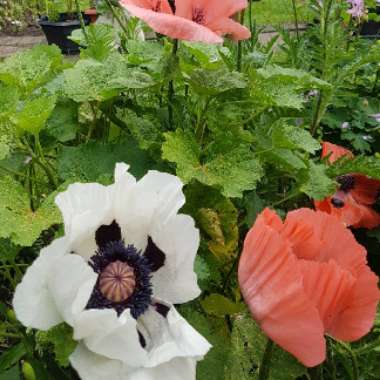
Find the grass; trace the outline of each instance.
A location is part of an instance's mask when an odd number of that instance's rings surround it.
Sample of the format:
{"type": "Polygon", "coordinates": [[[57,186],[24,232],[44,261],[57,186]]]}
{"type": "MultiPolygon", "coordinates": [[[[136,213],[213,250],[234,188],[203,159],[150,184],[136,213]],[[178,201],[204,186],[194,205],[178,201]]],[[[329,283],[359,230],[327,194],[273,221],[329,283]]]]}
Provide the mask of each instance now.
{"type": "MultiPolygon", "coordinates": [[[[292,0],[261,0],[253,2],[253,10],[252,8],[253,17],[256,21],[258,25],[271,25],[294,24],[294,18],[292,4],[292,0]]],[[[296,0],[297,2],[298,14],[299,22],[303,23],[310,19],[310,14],[306,6],[304,1],[300,0],[296,0]]]]}

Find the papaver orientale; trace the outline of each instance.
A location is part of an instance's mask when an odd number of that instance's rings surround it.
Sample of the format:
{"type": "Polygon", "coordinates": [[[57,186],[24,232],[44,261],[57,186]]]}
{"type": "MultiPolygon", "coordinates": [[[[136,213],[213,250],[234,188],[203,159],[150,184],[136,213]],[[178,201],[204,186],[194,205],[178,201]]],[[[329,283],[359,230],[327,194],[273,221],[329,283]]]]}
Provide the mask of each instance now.
{"type": "Polygon", "coordinates": [[[171,2],[167,0],[120,0],[120,3],[130,14],[139,18],[148,24],[154,31],[172,38],[182,40],[210,43],[223,43],[222,35],[229,35],[236,40],[248,39],[251,33],[246,27],[233,20],[231,16],[246,8],[248,4],[246,0],[176,0],[171,2]]]}
{"type": "Polygon", "coordinates": [[[289,212],[284,223],[274,211],[265,209],[258,217],[254,225],[245,238],[243,251],[239,264],[238,274],[241,291],[254,319],[258,322],[265,333],[277,344],[300,360],[306,366],[316,366],[326,359],[326,345],[324,333],[343,341],[355,341],[370,331],[374,321],[380,294],[377,284],[378,278],[370,269],[367,264],[365,248],[357,243],[352,233],[338,219],[325,213],[308,209],[301,209],[289,212]]]}
{"type": "Polygon", "coordinates": [[[199,295],[196,276],[193,270],[194,260],[199,244],[199,234],[191,217],[177,213],[185,201],[180,180],[175,176],[150,170],[139,182],[128,172],[128,165],[118,164],[115,171],[115,183],[107,187],[96,183],[70,185],[67,190],[57,196],[56,202],[62,213],[65,227],[65,235],[44,249],[28,270],[16,290],[13,303],[17,318],[27,327],[45,330],[64,322],[72,327],[74,339],[78,341],[78,346],[70,358],[70,362],[83,380],[162,380],[196,380],[196,364],[209,350],[210,344],[182,318],[173,305],[190,301],[199,295]]]}
{"type": "MultiPolygon", "coordinates": [[[[371,207],[377,200],[380,192],[380,181],[366,176],[359,173],[348,173],[337,178],[337,182],[339,183],[339,187],[334,195],[326,198],[321,201],[314,201],[316,209],[333,215],[346,225],[356,228],[366,228],[371,229],[380,225],[380,214],[371,207]]],[[[342,157],[354,158],[352,152],[340,146],[327,142],[322,142],[322,158],[327,157],[329,162],[332,163],[342,157]]]]}

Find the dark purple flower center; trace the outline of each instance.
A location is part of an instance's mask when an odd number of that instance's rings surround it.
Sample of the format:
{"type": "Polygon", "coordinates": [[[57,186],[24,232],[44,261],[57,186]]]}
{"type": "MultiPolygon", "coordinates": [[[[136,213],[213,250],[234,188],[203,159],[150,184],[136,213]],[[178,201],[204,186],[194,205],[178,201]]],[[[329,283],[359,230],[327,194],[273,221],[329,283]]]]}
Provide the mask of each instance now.
{"type": "Polygon", "coordinates": [[[346,193],[347,193],[352,190],[355,186],[355,177],[351,175],[344,175],[337,177],[337,182],[338,182],[340,186],[340,190],[346,193]]]}
{"type": "Polygon", "coordinates": [[[122,240],[122,236],[120,228],[115,220],[110,224],[99,227],[95,234],[95,239],[98,246],[98,250],[95,255],[91,257],[89,263],[96,273],[98,273],[98,279],[86,308],[91,309],[98,308],[96,309],[112,308],[116,310],[119,316],[125,309],[129,308],[132,316],[136,319],[146,311],[152,302],[152,294],[151,277],[152,273],[158,270],[164,265],[166,258],[165,254],[156,245],[151,237],[148,237],[148,245],[143,253],[139,251],[132,245],[126,246],[122,240]]]}
{"type": "Polygon", "coordinates": [[[203,24],[205,20],[205,17],[203,9],[196,7],[194,7],[192,13],[192,21],[197,23],[199,24],[203,24]]]}

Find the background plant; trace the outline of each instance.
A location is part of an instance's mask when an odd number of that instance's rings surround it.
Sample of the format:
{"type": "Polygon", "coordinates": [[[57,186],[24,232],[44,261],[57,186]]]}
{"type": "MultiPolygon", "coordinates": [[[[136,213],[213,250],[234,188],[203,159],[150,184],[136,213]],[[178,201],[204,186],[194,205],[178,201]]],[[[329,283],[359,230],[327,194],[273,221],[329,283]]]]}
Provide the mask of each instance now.
{"type": "MultiPolygon", "coordinates": [[[[18,378],[20,371],[34,371],[38,379],[76,379],[66,360],[74,348],[65,325],[43,334],[24,330],[15,320],[10,303],[14,288],[41,248],[62,233],[61,218],[53,202],[55,195],[70,183],[79,181],[111,183],[115,162],[129,162],[133,174],[139,178],[149,169],[155,168],[176,174],[184,181],[187,198],[186,211],[194,217],[202,234],[201,248],[195,265],[203,295],[200,299],[180,308],[182,313],[215,347],[199,366],[198,379],[257,379],[267,340],[248,315],[237,285],[236,268],[243,238],[259,212],[268,205],[283,215],[293,208],[312,205],[311,199],[321,199],[335,191],[337,172],[358,171],[380,179],[380,162],[377,155],[379,140],[379,124],[372,115],[379,113],[379,73],[380,44],[360,39],[346,22],[346,2],[331,0],[320,3],[312,0],[308,3],[312,24],[303,34],[283,30],[267,44],[260,43],[257,36],[260,29],[255,22],[250,23],[253,37],[238,47],[232,43],[219,46],[180,42],[176,57],[172,55],[173,42],[159,35],[156,40],[144,41],[135,39],[138,22],[127,23],[123,13],[109,2],[103,2],[101,9],[114,12],[119,27],[92,25],[71,37],[85,46],[77,62],[65,60],[56,47],[41,46],[13,56],[0,63],[0,267],[2,302],[0,306],[0,342],[3,352],[0,358],[0,377],[18,378]],[[355,151],[357,158],[349,163],[339,161],[330,167],[319,159],[320,140],[327,140],[347,146],[355,151]],[[170,102],[168,98],[169,83],[174,83],[170,102]]],[[[319,368],[308,370],[278,348],[274,349],[269,379],[379,379],[380,320],[376,320],[373,332],[361,341],[350,345],[329,339],[329,359],[319,368]]],[[[369,251],[369,263],[378,274],[380,231],[359,231],[355,234],[369,251]]]]}

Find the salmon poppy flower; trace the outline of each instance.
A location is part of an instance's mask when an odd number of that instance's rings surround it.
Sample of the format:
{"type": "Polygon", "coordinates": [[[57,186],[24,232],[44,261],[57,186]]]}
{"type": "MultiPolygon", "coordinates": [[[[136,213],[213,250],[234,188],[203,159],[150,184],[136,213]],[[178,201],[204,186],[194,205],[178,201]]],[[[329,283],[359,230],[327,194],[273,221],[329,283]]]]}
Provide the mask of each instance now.
{"type": "Polygon", "coordinates": [[[238,271],[239,281],[242,293],[253,317],[260,325],[263,330],[274,342],[293,355],[306,366],[311,367],[319,364],[326,359],[326,345],[324,333],[343,341],[355,341],[369,332],[373,324],[380,295],[377,284],[378,278],[370,269],[367,264],[365,248],[356,241],[351,231],[334,217],[325,213],[304,208],[289,212],[284,223],[275,212],[267,208],[258,217],[254,225],[246,236],[238,271]]]}
{"type": "Polygon", "coordinates": [[[251,34],[248,29],[231,18],[233,15],[247,7],[247,0],[175,0],[173,10],[168,0],[121,0],[120,4],[132,15],[139,18],[145,22],[154,30],[159,33],[175,39],[199,42],[212,43],[223,43],[222,35],[229,35],[235,40],[248,39],[251,34]]]}
{"type": "MultiPolygon", "coordinates": [[[[356,228],[366,228],[371,229],[377,227],[380,223],[380,215],[371,207],[376,201],[380,192],[380,181],[372,179],[358,173],[351,173],[349,174],[340,176],[336,179],[340,186],[334,195],[323,200],[314,202],[316,209],[323,211],[335,216],[348,226],[356,228]]],[[[355,157],[352,152],[340,146],[323,141],[321,158],[328,157],[328,161],[332,163],[344,156],[351,158],[355,157]]]]}

